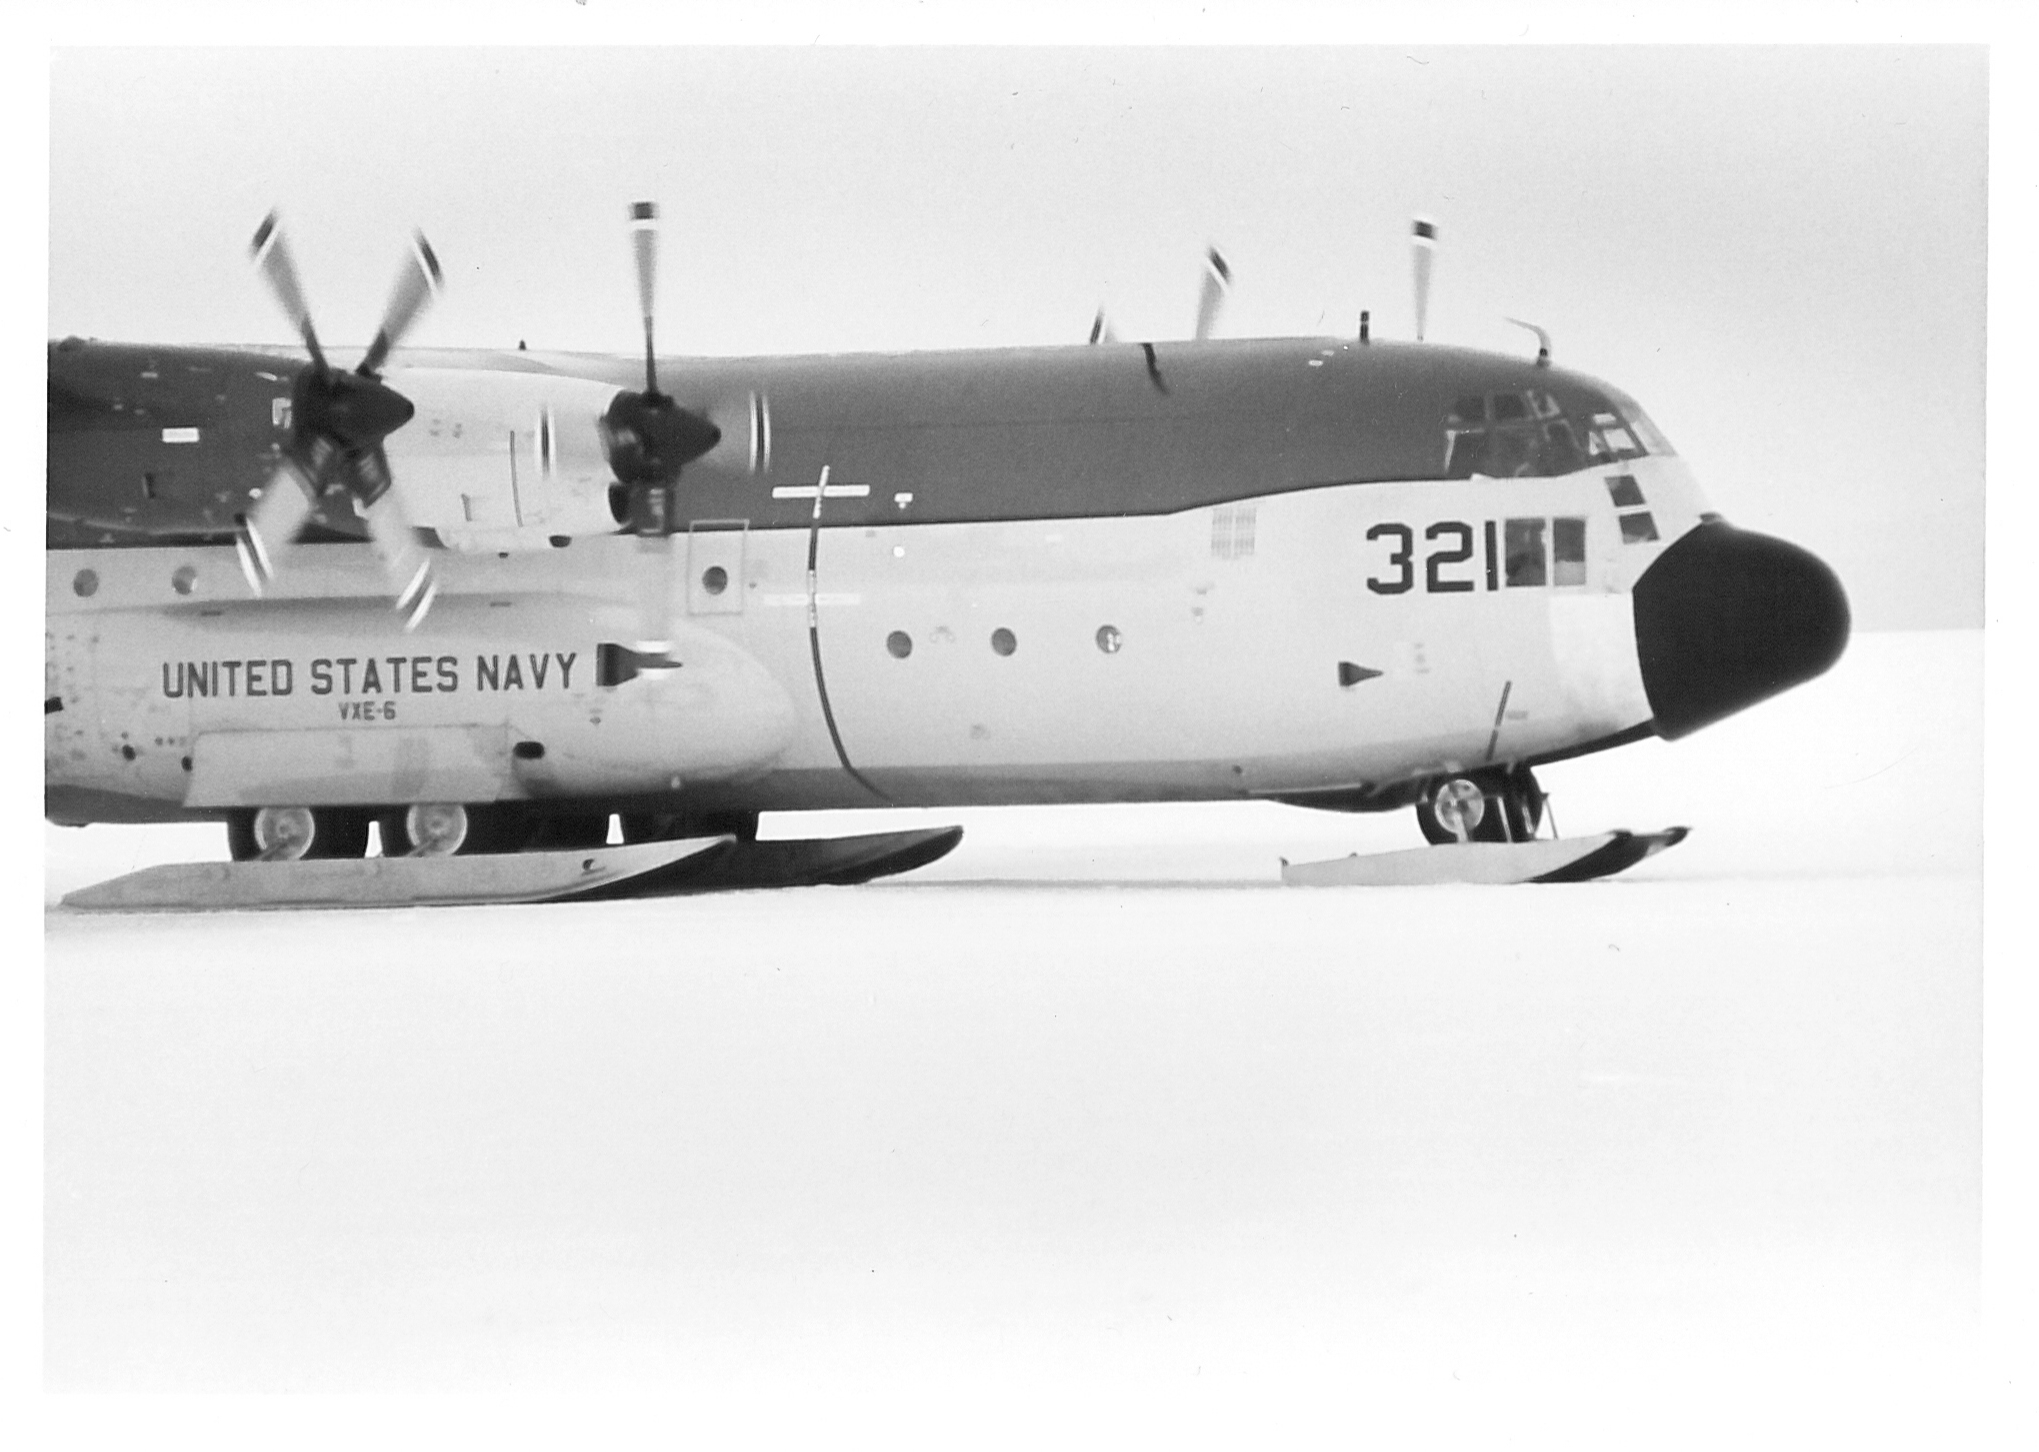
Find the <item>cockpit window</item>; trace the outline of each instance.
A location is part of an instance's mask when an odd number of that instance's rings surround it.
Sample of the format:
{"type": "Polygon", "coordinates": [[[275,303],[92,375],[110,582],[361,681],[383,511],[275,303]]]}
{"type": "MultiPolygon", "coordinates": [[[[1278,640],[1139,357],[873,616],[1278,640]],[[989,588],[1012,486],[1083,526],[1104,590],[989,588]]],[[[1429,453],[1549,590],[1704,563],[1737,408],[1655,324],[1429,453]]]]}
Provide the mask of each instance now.
{"type": "Polygon", "coordinates": [[[1647,416],[1630,402],[1627,406],[1628,422],[1647,453],[1655,455],[1671,455],[1676,453],[1668,440],[1647,416]]]}
{"type": "Polygon", "coordinates": [[[1589,435],[1591,456],[1597,461],[1617,462],[1644,456],[1646,451],[1620,416],[1612,412],[1600,412],[1593,415],[1591,431],[1589,435]]]}
{"type": "Polygon", "coordinates": [[[1569,408],[1548,390],[1527,389],[1458,398],[1445,422],[1444,477],[1551,477],[1674,450],[1633,401],[1621,396],[1572,400],[1569,408]]]}

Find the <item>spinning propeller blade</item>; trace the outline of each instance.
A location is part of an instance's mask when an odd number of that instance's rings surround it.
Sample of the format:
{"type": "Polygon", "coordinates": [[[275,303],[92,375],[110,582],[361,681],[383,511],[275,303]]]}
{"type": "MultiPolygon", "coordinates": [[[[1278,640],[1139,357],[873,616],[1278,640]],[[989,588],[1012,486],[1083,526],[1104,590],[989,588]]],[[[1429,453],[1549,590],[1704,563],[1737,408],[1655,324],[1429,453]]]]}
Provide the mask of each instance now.
{"type": "Polygon", "coordinates": [[[657,208],[654,202],[642,201],[633,204],[631,211],[633,243],[638,280],[640,311],[645,337],[646,377],[646,396],[658,396],[654,348],[654,306],[657,253],[657,208]]]}
{"type": "Polygon", "coordinates": [[[255,265],[304,342],[316,368],[322,374],[328,373],[328,365],[318,342],[292,257],[280,227],[278,213],[273,210],[264,218],[251,243],[251,254],[255,265]]]}
{"type": "Polygon", "coordinates": [[[753,390],[741,397],[711,406],[705,418],[719,433],[719,442],[701,457],[701,462],[718,468],[740,470],[754,475],[766,472],[769,468],[772,442],[769,402],[766,394],[753,390]]]}
{"type": "Polygon", "coordinates": [[[311,454],[303,462],[287,457],[266,485],[253,512],[236,518],[236,545],[242,568],[255,595],[262,594],[278,572],[282,561],[314,509],[314,502],[321,485],[320,477],[334,455],[331,446],[321,439],[313,441],[311,454]]]}
{"type": "Polygon", "coordinates": [[[1207,250],[1206,266],[1200,297],[1194,338],[1199,341],[1208,339],[1211,335],[1231,284],[1231,271],[1226,261],[1216,248],[1207,250]]]}
{"type": "Polygon", "coordinates": [[[767,472],[770,466],[771,429],[768,397],[755,391],[749,395],[750,446],[749,453],[749,467],[753,474],[767,472]]]}
{"type": "Polygon", "coordinates": [[[674,536],[639,536],[638,543],[640,596],[637,605],[637,639],[632,643],[646,665],[657,665],[665,660],[673,645],[670,623],[674,608],[672,599],[675,581],[674,536]]]}
{"type": "Polygon", "coordinates": [[[344,489],[364,516],[391,581],[396,606],[411,630],[421,621],[436,591],[429,556],[419,543],[394,488],[382,441],[412,418],[414,406],[379,379],[381,366],[439,289],[442,271],[429,245],[419,232],[373,342],[354,373],[335,373],[320,348],[299,278],[276,212],[271,211],[257,230],[251,246],[254,263],[305,342],[313,367],[300,373],[292,386],[291,438],[284,450],[284,466],[270,479],[255,510],[237,520],[236,543],[244,570],[258,595],[274,579],[288,550],[328,489],[344,489]]]}
{"type": "Polygon", "coordinates": [[[440,290],[442,275],[438,261],[422,232],[414,232],[411,253],[397,283],[380,328],[356,371],[363,376],[375,377],[392,349],[440,290]]]}
{"type": "Polygon", "coordinates": [[[393,588],[393,604],[407,631],[416,629],[430,609],[439,588],[430,552],[420,544],[397,491],[391,488],[366,513],[371,538],[393,588]]]}
{"type": "Polygon", "coordinates": [[[1432,270],[1437,235],[1435,223],[1420,217],[1413,220],[1412,233],[1416,334],[1417,341],[1424,341],[1432,270]]]}

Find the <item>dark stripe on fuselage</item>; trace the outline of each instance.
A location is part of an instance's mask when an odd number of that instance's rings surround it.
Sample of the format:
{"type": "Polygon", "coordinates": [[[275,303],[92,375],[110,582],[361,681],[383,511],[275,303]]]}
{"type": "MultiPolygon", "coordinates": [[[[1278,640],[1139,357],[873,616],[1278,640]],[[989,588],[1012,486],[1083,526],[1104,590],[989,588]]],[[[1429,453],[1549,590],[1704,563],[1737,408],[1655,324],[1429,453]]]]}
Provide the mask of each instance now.
{"type": "MultiPolygon", "coordinates": [[[[807,528],[808,499],[773,499],[773,486],[811,483],[825,463],[839,482],[868,486],[868,496],[832,503],[830,527],[1160,515],[1266,495],[1342,485],[1449,478],[1447,422],[1460,399],[1533,391],[1553,395],[1569,417],[1593,413],[1621,397],[1593,379],[1521,358],[1436,346],[1317,338],[1128,344],[916,354],[660,361],[661,384],[686,404],[758,393],[771,401],[770,467],[754,475],[744,459],[690,463],[680,484],[679,519],[744,518],[755,528],[807,528]],[[1149,375],[1150,349],[1168,384],[1162,393],[1149,375]]],[[[132,515],[140,469],[164,448],[158,436],[92,426],[93,402],[128,389],[141,364],[150,365],[152,411],[164,417],[185,390],[194,395],[176,421],[213,424],[218,374],[233,360],[238,378],[280,370],[274,353],[67,343],[50,351],[52,402],[51,514],[194,535],[215,527],[228,543],[230,520],[175,518],[176,500],[151,502],[148,523],[132,515]]],[[[546,373],[636,387],[640,363],[583,355],[405,350],[391,365],[398,388],[403,368],[446,367],[546,373]]],[[[229,461],[259,484],[274,464],[246,446],[272,439],[267,398],[258,418],[233,417],[245,458],[229,461]]],[[[52,547],[145,543],[148,537],[104,539],[51,524],[52,547]]],[[[211,459],[209,442],[175,453],[185,479],[211,459]]]]}

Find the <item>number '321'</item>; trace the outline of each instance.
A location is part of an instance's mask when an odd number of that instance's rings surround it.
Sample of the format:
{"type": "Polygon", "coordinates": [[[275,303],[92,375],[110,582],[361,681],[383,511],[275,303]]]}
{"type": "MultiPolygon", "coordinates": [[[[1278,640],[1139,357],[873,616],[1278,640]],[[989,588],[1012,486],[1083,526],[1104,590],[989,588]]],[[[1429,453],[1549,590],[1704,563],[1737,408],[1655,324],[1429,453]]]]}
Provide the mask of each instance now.
{"type": "MultiPolygon", "coordinates": [[[[1469,592],[1477,589],[1474,578],[1447,576],[1444,571],[1472,562],[1475,549],[1475,531],[1471,524],[1461,521],[1439,521],[1424,529],[1424,540],[1433,546],[1424,558],[1424,579],[1426,591],[1438,593],[1469,592]]],[[[1367,587],[1376,594],[1399,594],[1413,589],[1416,577],[1415,538],[1411,526],[1399,523],[1382,523],[1367,529],[1365,537],[1368,541],[1387,540],[1394,542],[1385,564],[1389,574],[1385,579],[1378,575],[1368,577],[1367,587]]],[[[1489,553],[1493,549],[1489,525],[1489,553]]]]}

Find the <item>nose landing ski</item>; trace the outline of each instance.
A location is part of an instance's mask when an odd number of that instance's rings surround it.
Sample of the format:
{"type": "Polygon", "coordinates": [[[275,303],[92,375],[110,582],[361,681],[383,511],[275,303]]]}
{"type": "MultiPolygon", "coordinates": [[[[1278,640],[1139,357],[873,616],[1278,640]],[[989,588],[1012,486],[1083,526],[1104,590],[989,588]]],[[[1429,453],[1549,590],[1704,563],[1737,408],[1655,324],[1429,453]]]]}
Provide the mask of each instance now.
{"type": "Polygon", "coordinates": [[[1613,875],[1683,841],[1690,829],[1674,826],[1659,832],[1639,833],[1622,830],[1577,837],[1506,843],[1467,842],[1299,864],[1281,860],[1282,883],[1294,886],[1405,886],[1450,884],[1503,885],[1536,882],[1577,882],[1613,875]]]}

